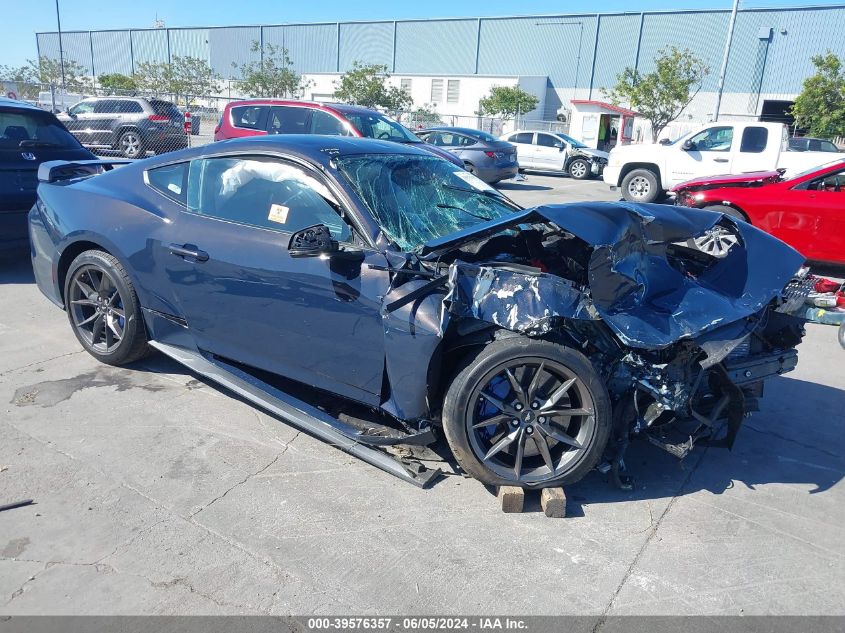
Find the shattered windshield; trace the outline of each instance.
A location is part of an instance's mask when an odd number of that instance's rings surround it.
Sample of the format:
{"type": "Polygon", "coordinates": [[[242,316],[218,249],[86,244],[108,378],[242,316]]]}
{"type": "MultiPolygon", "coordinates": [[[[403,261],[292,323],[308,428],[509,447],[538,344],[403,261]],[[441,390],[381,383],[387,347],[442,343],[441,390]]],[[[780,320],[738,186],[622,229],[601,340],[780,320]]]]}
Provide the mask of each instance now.
{"type": "Polygon", "coordinates": [[[338,167],[374,216],[385,233],[403,250],[409,251],[429,241],[449,235],[487,221],[500,218],[519,210],[517,206],[476,177],[451,163],[440,158],[405,154],[370,154],[345,157],[338,161],[338,167]]]}

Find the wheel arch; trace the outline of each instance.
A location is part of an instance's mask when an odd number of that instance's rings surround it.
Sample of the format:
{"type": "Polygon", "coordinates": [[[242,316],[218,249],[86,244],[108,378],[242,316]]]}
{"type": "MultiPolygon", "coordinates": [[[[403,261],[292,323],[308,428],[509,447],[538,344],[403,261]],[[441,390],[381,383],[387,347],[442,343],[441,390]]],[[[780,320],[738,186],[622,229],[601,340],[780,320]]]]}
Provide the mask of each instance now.
{"type": "Polygon", "coordinates": [[[91,250],[98,250],[106,253],[116,258],[127,272],[134,287],[140,298],[139,288],[131,267],[116,247],[100,236],[86,235],[65,245],[59,257],[56,268],[56,278],[61,300],[65,302],[65,284],[71,263],[82,253],[91,250]]]}
{"type": "Polygon", "coordinates": [[[751,225],[752,223],[747,213],[736,203],[729,201],[720,201],[712,200],[710,201],[706,201],[700,208],[707,210],[712,210],[713,207],[728,207],[734,210],[741,215],[741,219],[751,225]]]}

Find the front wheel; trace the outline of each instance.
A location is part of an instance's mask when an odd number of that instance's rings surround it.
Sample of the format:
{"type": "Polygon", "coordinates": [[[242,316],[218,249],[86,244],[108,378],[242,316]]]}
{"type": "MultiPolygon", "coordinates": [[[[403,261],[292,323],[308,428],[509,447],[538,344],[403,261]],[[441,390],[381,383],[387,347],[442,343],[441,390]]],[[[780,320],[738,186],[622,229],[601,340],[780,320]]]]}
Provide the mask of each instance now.
{"type": "Polygon", "coordinates": [[[76,257],[71,264],[66,278],[65,291],[65,303],[69,321],[75,335],[85,350],[102,362],[113,365],[124,365],[139,359],[147,353],[147,338],[137,296],[125,270],[116,258],[102,251],[88,250],[76,257]]]}
{"type": "Polygon", "coordinates": [[[585,159],[576,159],[571,162],[568,170],[571,177],[578,180],[588,179],[591,174],[591,166],[585,159]]]}
{"type": "Polygon", "coordinates": [[[466,472],[483,483],[538,488],[571,484],[583,478],[597,463],[608,441],[611,423],[611,408],[607,391],[591,363],[576,350],[556,344],[519,337],[510,337],[491,343],[476,356],[468,360],[451,384],[444,400],[442,418],[444,433],[457,461],[466,472]]]}
{"type": "Polygon", "coordinates": [[[838,331],[838,339],[840,344],[843,349],[845,349],[845,320],[840,325],[838,331]]]}
{"type": "Polygon", "coordinates": [[[648,203],[656,201],[659,196],[662,192],[659,188],[658,178],[654,172],[648,169],[635,169],[630,172],[623,178],[622,185],[622,194],[625,200],[633,202],[648,203]]]}

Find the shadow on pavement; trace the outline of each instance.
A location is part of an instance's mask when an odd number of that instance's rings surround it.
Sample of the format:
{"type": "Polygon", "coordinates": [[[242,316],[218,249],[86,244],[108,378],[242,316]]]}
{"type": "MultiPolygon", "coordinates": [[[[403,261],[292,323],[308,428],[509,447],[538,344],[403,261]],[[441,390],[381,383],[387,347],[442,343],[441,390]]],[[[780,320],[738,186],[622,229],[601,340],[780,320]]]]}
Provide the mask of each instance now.
{"type": "MultiPolygon", "coordinates": [[[[578,483],[567,487],[567,516],[583,516],[584,505],[655,499],[665,499],[705,490],[718,495],[740,484],[750,489],[767,484],[794,484],[812,486],[808,494],[824,493],[845,477],[845,441],[842,437],[840,412],[845,408],[845,391],[828,386],[781,376],[768,382],[768,399],[764,397],[763,408],[745,421],[733,449],[698,447],[682,461],[641,439],[632,441],[626,457],[627,474],[634,476],[635,486],[633,491],[622,491],[612,486],[607,475],[594,471],[578,483]]],[[[423,459],[428,466],[441,468],[447,476],[462,476],[444,439],[440,438],[423,459]]],[[[189,371],[166,357],[156,354],[132,366],[135,370],[190,375],[189,371]]],[[[540,512],[539,493],[528,493],[525,502],[524,512],[540,512]]],[[[192,385],[205,385],[223,393],[227,391],[195,375],[192,385]]],[[[487,490],[495,496],[495,488],[487,486],[487,490]]]]}

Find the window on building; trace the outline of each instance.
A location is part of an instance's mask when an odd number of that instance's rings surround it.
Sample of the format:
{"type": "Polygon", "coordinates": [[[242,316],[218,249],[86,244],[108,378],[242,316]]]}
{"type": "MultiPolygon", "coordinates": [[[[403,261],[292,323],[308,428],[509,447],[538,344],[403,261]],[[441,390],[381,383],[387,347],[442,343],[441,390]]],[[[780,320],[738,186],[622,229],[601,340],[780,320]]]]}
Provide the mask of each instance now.
{"type": "Polygon", "coordinates": [[[348,241],[352,234],[350,228],[338,213],[339,205],[329,189],[318,179],[300,167],[281,160],[264,157],[222,157],[192,161],[189,171],[187,205],[191,213],[264,229],[291,233],[318,224],[326,224],[335,240],[348,241]]]}
{"type": "Polygon", "coordinates": [[[740,151],[747,153],[761,153],[765,151],[767,145],[768,135],[768,128],[754,126],[745,128],[742,135],[740,151]]]}
{"type": "Polygon", "coordinates": [[[400,89],[407,94],[411,95],[412,87],[412,78],[400,78],[400,89]]]}
{"type": "Polygon", "coordinates": [[[434,103],[443,102],[443,79],[431,79],[431,101],[434,103]]]}
{"type": "Polygon", "coordinates": [[[447,103],[458,103],[459,99],[460,91],[460,80],[453,80],[449,79],[447,83],[447,103]]]}

